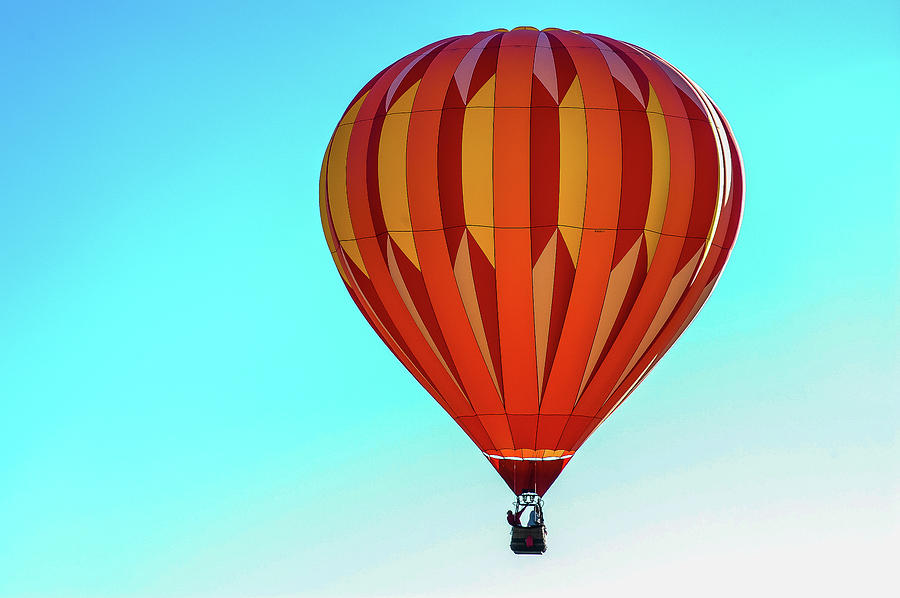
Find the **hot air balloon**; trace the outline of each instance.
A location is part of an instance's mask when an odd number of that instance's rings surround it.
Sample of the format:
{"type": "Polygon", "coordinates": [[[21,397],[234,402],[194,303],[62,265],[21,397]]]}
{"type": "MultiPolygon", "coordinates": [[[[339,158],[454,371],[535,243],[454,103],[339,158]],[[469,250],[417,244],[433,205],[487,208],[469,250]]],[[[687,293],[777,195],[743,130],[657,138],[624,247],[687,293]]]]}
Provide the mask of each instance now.
{"type": "Polygon", "coordinates": [[[667,61],[633,44],[577,31],[517,27],[448,38],[423,47],[384,69],[362,88],[342,115],[325,152],[320,179],[321,220],[334,262],[356,306],[390,350],[473,441],[515,494],[538,501],[584,442],[650,372],[699,311],[716,284],[735,241],[742,213],[743,175],[739,150],[726,119],[704,91],[667,61]]]}

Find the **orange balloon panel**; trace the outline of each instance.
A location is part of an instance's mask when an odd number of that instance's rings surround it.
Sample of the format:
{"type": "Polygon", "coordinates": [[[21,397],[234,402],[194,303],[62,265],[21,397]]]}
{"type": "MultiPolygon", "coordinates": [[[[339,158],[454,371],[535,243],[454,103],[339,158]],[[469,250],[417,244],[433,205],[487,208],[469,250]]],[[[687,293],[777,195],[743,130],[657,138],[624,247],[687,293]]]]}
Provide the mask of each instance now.
{"type": "Polygon", "coordinates": [[[444,39],[404,57],[373,78],[349,105],[335,130],[323,161],[320,190],[323,227],[334,261],[356,305],[392,352],[465,431],[517,494],[528,489],[543,494],[587,437],[636,387],[693,319],[715,285],[735,240],[743,207],[743,175],[739,151],[724,117],[702,89],[661,58],[636,46],[605,37],[555,29],[518,28],[444,39]]]}

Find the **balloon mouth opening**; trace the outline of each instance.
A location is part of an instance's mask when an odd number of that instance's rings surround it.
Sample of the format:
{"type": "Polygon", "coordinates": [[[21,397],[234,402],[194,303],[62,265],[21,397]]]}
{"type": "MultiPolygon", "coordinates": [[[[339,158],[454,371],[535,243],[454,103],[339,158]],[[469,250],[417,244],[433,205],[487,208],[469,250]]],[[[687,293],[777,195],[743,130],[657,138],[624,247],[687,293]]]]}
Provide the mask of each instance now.
{"type": "Polygon", "coordinates": [[[542,497],[547,491],[569,462],[574,451],[518,449],[505,451],[501,450],[483,451],[486,457],[516,496],[532,491],[542,497]],[[519,453],[503,455],[504,452],[509,453],[519,453]]]}
{"type": "Polygon", "coordinates": [[[483,451],[483,454],[490,460],[541,461],[569,460],[573,455],[575,451],[567,450],[545,449],[500,449],[502,450],[483,451]]]}

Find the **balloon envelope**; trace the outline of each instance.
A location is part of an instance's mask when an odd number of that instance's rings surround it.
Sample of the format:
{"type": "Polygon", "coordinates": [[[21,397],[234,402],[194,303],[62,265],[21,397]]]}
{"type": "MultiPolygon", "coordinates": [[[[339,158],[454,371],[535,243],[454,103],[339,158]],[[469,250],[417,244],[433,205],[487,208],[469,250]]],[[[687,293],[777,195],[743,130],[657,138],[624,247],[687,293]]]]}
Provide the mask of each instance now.
{"type": "Polygon", "coordinates": [[[477,445],[514,492],[547,490],[577,449],[643,379],[692,320],[713,289],[735,241],[742,209],[743,175],[739,151],[725,118],[701,88],[661,58],[632,44],[575,31],[517,28],[476,33],[437,41],[395,62],[365,85],[343,114],[326,151],[319,185],[323,227],[335,264],[358,308],[392,352],[477,445]]]}

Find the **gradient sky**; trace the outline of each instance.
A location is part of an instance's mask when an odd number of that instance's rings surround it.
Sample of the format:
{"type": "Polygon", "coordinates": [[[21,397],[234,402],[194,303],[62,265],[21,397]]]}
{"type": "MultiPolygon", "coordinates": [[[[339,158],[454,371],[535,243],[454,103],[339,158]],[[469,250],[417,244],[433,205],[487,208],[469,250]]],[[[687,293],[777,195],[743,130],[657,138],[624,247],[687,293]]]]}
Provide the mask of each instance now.
{"type": "Polygon", "coordinates": [[[898,526],[898,166],[900,162],[900,9],[889,1],[711,3],[485,2],[448,3],[168,2],[4,2],[0,11],[0,529],[0,597],[151,597],[426,596],[885,595],[896,565],[898,526]],[[581,29],[637,43],[671,61],[706,90],[729,119],[743,153],[748,182],[743,227],[721,283],[695,322],[638,390],[587,442],[546,497],[550,550],[537,560],[510,554],[504,514],[512,494],[476,448],[383,346],[349,299],[329,256],[318,218],[317,180],[324,148],[344,108],[367,79],[398,58],[444,36],[519,25],[581,29]]]}

